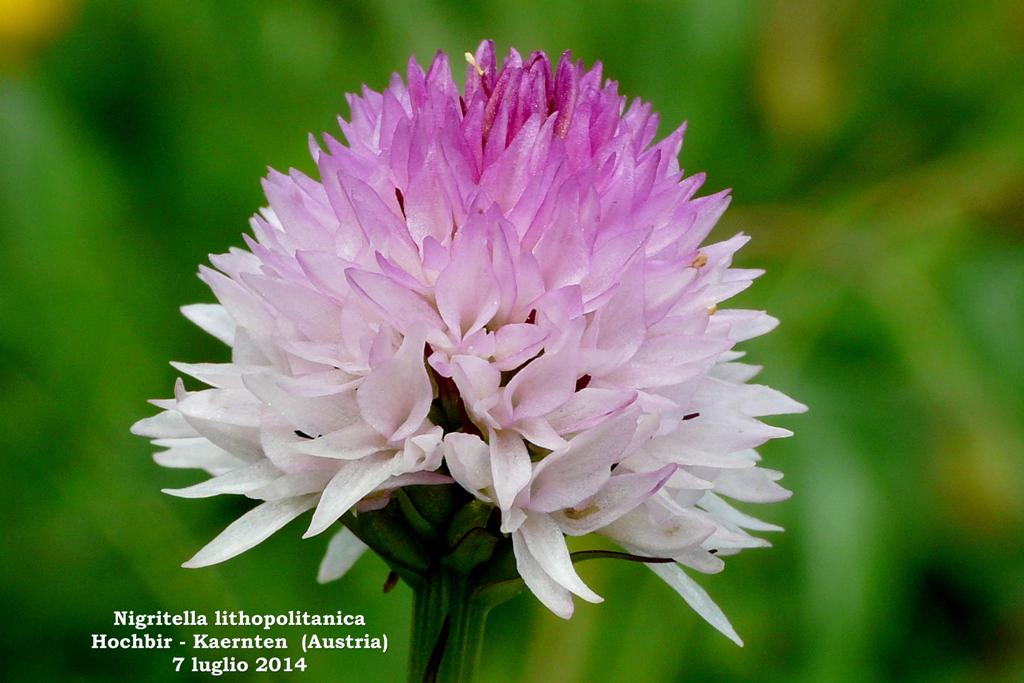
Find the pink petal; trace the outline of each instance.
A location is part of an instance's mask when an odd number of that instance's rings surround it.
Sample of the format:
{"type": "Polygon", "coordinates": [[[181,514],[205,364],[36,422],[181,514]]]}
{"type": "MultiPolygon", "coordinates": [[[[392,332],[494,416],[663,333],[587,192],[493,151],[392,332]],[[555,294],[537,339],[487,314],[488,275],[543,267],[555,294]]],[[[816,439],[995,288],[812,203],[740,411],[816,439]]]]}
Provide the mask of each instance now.
{"type": "Polygon", "coordinates": [[[659,469],[647,472],[612,475],[594,496],[578,507],[569,508],[560,512],[555,518],[562,531],[567,534],[577,536],[597,531],[634,509],[659,490],[676,470],[676,465],[667,465],[659,469]]]}
{"type": "Polygon", "coordinates": [[[419,295],[383,275],[352,268],[345,272],[354,290],[361,295],[386,320],[392,323],[399,331],[406,332],[417,324],[423,323],[438,329],[443,326],[443,322],[433,307],[419,295]]]}
{"type": "Polygon", "coordinates": [[[607,482],[611,474],[611,466],[622,459],[636,429],[636,416],[628,414],[587,431],[572,439],[567,448],[547,456],[536,465],[530,491],[530,509],[551,512],[564,508],[571,507],[592,496],[607,482]]]}
{"type": "Polygon", "coordinates": [[[396,441],[406,438],[419,428],[428,414],[434,395],[424,362],[424,343],[422,334],[411,334],[406,337],[394,357],[377,367],[365,378],[356,391],[356,398],[365,420],[389,440],[396,441]]]}

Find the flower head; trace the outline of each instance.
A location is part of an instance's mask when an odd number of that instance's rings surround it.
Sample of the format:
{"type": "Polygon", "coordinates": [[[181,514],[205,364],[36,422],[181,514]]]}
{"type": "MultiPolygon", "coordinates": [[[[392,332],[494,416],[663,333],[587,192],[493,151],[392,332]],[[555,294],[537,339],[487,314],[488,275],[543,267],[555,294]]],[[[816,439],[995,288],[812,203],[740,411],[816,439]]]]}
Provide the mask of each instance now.
{"type": "MultiPolygon", "coordinates": [[[[257,544],[299,515],[314,510],[306,536],[322,533],[341,519],[382,509],[401,488],[431,485],[461,490],[495,513],[498,534],[512,542],[517,572],[536,596],[560,617],[572,615],[572,595],[600,602],[575,571],[564,537],[601,533],[634,555],[675,561],[648,564],[719,630],[736,637],[723,615],[678,565],[704,572],[720,571],[723,556],[768,543],[743,531],[777,529],[736,510],[725,498],[758,503],[785,499],[777,472],[759,467],[755,447],[790,432],[760,423],[759,416],[802,411],[803,406],[767,387],[747,383],[759,368],[738,362],[734,344],[771,330],[777,322],[761,311],[717,310],[720,303],[747,287],[760,272],[730,267],[743,236],[701,247],[729,200],[726,192],[696,198],[704,176],[684,176],[677,163],[683,128],[655,143],[658,119],[646,102],[628,102],[600,72],[564,55],[554,67],[542,52],[524,59],[512,49],[500,66],[487,41],[468,59],[465,86],[460,93],[443,52],[424,70],[410,60],[405,82],[396,74],[385,91],[349,95],[350,120],[339,120],[347,145],[325,134],[323,148],[310,139],[320,181],[296,172],[270,174],[263,183],[269,205],[252,219],[246,249],[210,257],[214,267],[199,272],[220,303],[186,306],[184,315],[233,349],[229,364],[175,364],[175,368],[212,388],[188,392],[179,379],[173,399],[155,402],[164,411],[133,428],[166,449],[155,456],[162,466],[205,468],[213,478],[171,493],[185,498],[237,493],[261,501],[185,564],[194,567],[223,561],[257,544]]],[[[345,529],[331,542],[320,578],[336,578],[364,547],[345,529]]]]}

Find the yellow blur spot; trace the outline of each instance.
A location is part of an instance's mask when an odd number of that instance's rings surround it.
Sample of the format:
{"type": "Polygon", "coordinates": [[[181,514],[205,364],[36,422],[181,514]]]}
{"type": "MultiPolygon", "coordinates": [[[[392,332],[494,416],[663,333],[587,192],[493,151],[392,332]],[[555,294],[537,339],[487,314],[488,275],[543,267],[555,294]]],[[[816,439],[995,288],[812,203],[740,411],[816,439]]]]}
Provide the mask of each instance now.
{"type": "Polygon", "coordinates": [[[16,53],[42,45],[49,41],[64,30],[78,4],[77,0],[0,0],[0,51],[16,53]]]}

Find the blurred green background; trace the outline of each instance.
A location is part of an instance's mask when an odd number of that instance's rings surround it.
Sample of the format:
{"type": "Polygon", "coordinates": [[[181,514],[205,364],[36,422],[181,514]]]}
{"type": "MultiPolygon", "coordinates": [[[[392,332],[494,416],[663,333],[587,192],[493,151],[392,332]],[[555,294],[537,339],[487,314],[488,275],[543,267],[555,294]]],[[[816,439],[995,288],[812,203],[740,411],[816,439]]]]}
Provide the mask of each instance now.
{"type": "Polygon", "coordinates": [[[0,670],[8,681],[182,680],[165,653],[90,651],[89,633],[111,631],[111,610],[351,611],[368,614],[370,631],[390,633],[390,653],[319,653],[294,680],[403,680],[411,595],[405,587],[382,595],[385,565],[367,557],[343,581],[323,587],[313,581],[326,539],[302,541],[296,524],[253,551],[216,568],[186,571],[178,566],[247,505],[237,500],[178,501],[158,491],[197,480],[195,473],[160,470],[127,426],[152,410],[143,401],[168,395],[175,375],[167,360],[225,360],[227,351],[178,316],[179,304],[212,300],[193,273],[206,254],[239,244],[249,216],[263,201],[258,181],[267,165],[311,171],[305,133],[333,129],[346,92],[366,83],[379,88],[412,52],[426,63],[437,47],[459,56],[486,36],[521,49],[572,50],[663,112],[663,132],[689,119],[683,167],[708,172],[708,191],[734,187],[734,203],[714,235],[752,234],[739,263],[769,271],[737,304],[767,309],[784,321],[777,331],[746,346],[753,361],[767,365],[762,379],[811,405],[809,414],[782,420],[798,437],[763,448],[768,465],[784,470],[795,498],[760,512],[787,527],[773,549],[733,557],[722,575],[700,578],[748,642],[739,650],[701,621],[649,572],[633,564],[587,563],[580,572],[608,600],[563,623],[523,595],[492,613],[482,681],[1024,681],[1024,50],[1024,5],[1018,2],[809,2],[476,2],[371,3],[0,0],[0,473],[4,489],[0,567],[0,670]]]}

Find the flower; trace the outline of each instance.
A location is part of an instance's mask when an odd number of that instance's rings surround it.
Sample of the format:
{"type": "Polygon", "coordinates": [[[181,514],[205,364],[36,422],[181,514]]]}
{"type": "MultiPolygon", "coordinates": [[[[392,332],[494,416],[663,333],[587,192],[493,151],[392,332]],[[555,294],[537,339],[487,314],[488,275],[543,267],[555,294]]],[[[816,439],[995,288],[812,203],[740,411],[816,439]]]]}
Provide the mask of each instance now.
{"type": "MultiPolygon", "coordinates": [[[[460,93],[443,52],[424,71],[411,59],[405,82],[396,74],[386,90],[349,96],[351,119],[339,121],[347,145],[325,134],[323,148],[311,137],[311,150],[321,179],[271,172],[263,184],[270,205],[252,219],[248,248],[210,257],[215,269],[199,270],[220,304],[184,306],[186,317],[232,347],[231,363],[173,365],[212,388],[188,392],[179,378],[171,400],[154,402],[164,411],[132,428],[165,449],[154,456],[162,466],[205,468],[213,478],[169,493],[186,498],[238,493],[262,501],[184,564],[194,568],[225,560],[257,544],[307,510],[314,510],[306,536],[320,534],[347,514],[380,510],[404,486],[458,487],[500,515],[500,535],[512,543],[517,572],[536,597],[561,618],[572,616],[572,594],[594,603],[601,600],[576,573],[565,537],[599,533],[641,558],[717,629],[740,642],[723,614],[679,565],[704,573],[722,570],[722,556],[769,543],[746,532],[779,529],[742,513],[724,499],[762,504],[787,498],[778,472],[760,467],[755,447],[791,432],[759,422],[760,416],[803,411],[804,406],[765,386],[747,383],[759,369],[739,362],[735,344],[770,331],[778,321],[760,311],[716,309],[762,272],[730,267],[744,236],[700,246],[730,201],[726,192],[696,198],[704,175],[684,176],[677,163],[684,128],[655,143],[658,118],[644,102],[627,103],[597,65],[588,70],[565,53],[554,69],[543,52],[524,59],[512,49],[499,68],[489,40],[469,55],[465,89],[460,93]]],[[[366,547],[345,528],[330,542],[320,579],[338,578],[366,547]]]]}

